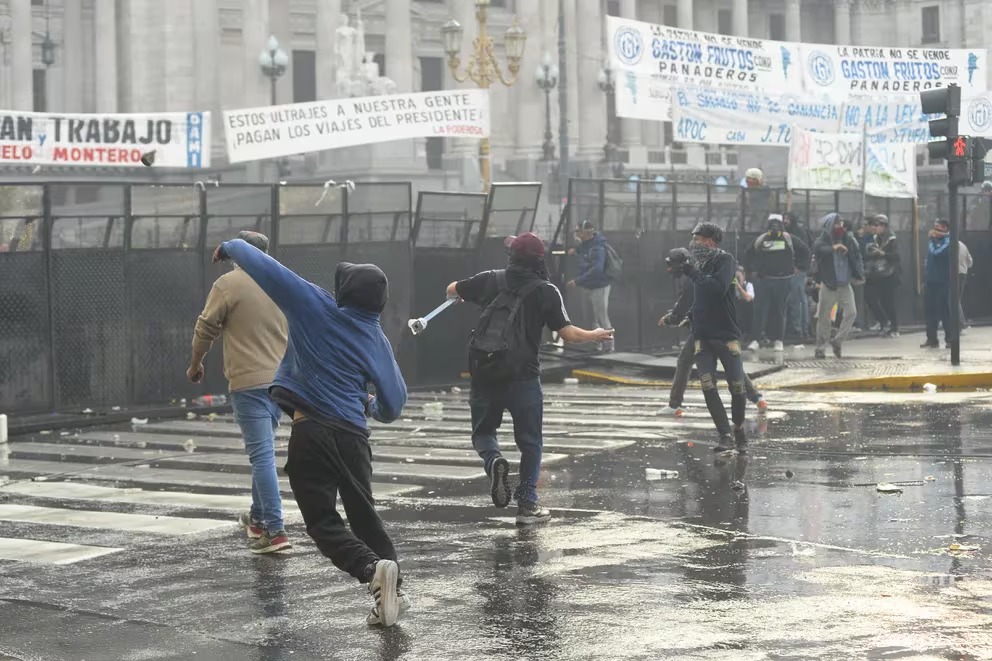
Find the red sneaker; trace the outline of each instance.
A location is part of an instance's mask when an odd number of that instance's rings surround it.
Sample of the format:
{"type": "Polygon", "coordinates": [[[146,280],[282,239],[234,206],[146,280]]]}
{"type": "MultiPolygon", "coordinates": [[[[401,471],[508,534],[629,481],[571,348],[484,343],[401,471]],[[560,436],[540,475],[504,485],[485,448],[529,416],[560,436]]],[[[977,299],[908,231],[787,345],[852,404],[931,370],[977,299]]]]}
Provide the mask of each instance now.
{"type": "Polygon", "coordinates": [[[250,513],[246,512],[239,515],[238,522],[239,526],[246,531],[246,535],[248,539],[260,539],[264,533],[264,529],[261,522],[251,520],[250,513]]]}

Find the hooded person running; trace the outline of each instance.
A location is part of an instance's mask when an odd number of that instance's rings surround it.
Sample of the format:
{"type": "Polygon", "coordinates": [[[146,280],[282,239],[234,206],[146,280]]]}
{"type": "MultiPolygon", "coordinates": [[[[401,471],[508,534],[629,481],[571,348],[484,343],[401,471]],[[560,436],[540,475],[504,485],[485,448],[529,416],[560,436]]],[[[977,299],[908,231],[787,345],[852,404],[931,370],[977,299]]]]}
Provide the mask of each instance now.
{"type": "Polygon", "coordinates": [[[447,296],[478,304],[483,310],[469,346],[471,382],[470,402],[473,446],[483,461],[484,470],[490,478],[491,496],[495,507],[506,508],[512,499],[508,482],[509,464],[502,455],[496,435],[506,411],[512,416],[515,442],[521,454],[518,485],[512,494],[518,504],[516,522],[521,525],[540,524],[550,519],[550,511],[538,505],[537,487],[543,449],[543,400],[538,353],[544,326],[567,342],[576,343],[613,341],[613,329],[584,330],[571,325],[560,291],[550,283],[543,242],[532,232],[506,239],[510,262],[505,270],[486,271],[467,279],[451,283],[447,288],[447,296]]]}
{"type": "Polygon", "coordinates": [[[293,421],[285,470],[309,534],[334,565],[368,586],[375,603],[366,621],[370,625],[391,626],[410,603],[400,586],[399,568],[393,544],[376,510],[371,490],[372,469],[367,416],[386,423],[396,420],[406,403],[407,389],[390,345],[381,328],[380,317],[389,296],[386,275],[375,265],[341,263],[336,267],[334,295],[298,276],[268,255],[240,239],[220,244],[214,254],[214,262],[232,258],[261,288],[282,311],[288,322],[288,346],[268,392],[293,421]],[[346,527],[335,506],[338,492],[351,528],[346,527]],[[369,382],[375,386],[375,397],[367,391],[369,382]]]}

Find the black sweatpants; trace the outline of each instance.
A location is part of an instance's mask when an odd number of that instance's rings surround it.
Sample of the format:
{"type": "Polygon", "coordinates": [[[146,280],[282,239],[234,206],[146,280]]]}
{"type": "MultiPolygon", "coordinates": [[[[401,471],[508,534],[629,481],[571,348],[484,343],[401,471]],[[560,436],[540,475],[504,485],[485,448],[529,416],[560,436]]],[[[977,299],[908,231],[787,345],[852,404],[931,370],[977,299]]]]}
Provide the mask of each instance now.
{"type": "Polygon", "coordinates": [[[286,468],[292,490],[307,527],[307,531],[323,555],[331,559],[335,566],[362,582],[367,582],[366,569],[369,564],[381,559],[397,560],[396,553],[389,535],[376,511],[371,489],[372,455],[368,440],[360,435],[337,430],[310,420],[300,420],[293,423],[288,452],[286,468]],[[336,510],[336,497],[339,492],[350,529],[336,510]]]}

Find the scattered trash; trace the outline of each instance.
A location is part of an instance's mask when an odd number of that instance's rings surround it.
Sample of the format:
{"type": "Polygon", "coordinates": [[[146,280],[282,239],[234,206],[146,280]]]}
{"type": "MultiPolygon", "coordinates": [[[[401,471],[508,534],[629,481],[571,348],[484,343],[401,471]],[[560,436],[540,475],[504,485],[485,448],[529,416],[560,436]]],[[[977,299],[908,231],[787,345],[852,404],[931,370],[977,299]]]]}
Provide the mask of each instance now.
{"type": "Polygon", "coordinates": [[[903,490],[903,488],[894,484],[890,483],[880,483],[876,485],[876,490],[881,493],[901,493],[903,490]]]}
{"type": "Polygon", "coordinates": [[[451,394],[458,394],[462,392],[461,388],[457,386],[452,386],[450,390],[451,394]]]}
{"type": "Polygon", "coordinates": [[[70,432],[66,431],[62,431],[61,433],[60,431],[60,437],[65,437],[70,435],[70,432]]]}
{"type": "Polygon", "coordinates": [[[937,478],[933,476],[926,476],[923,481],[930,482],[936,481],[937,478]]]}
{"type": "Polygon", "coordinates": [[[93,409],[87,408],[82,411],[82,414],[87,415],[89,415],[93,413],[95,411],[91,410],[93,409]]]}
{"type": "Polygon", "coordinates": [[[988,495],[966,495],[961,499],[972,501],[983,501],[988,499],[991,497],[988,495]]]}
{"type": "MultiPolygon", "coordinates": [[[[192,405],[199,407],[222,406],[227,403],[227,397],[224,395],[203,395],[192,400],[192,405]]],[[[180,401],[185,405],[185,399],[180,401]]]]}
{"type": "Polygon", "coordinates": [[[36,482],[44,482],[47,480],[47,476],[36,476],[31,478],[31,481],[36,482]]]}
{"type": "Polygon", "coordinates": [[[186,413],[186,419],[191,421],[197,419],[197,414],[191,411],[186,413]]]}
{"type": "Polygon", "coordinates": [[[405,459],[406,463],[415,463],[415,459],[411,457],[408,457],[405,459]]]}
{"type": "Polygon", "coordinates": [[[112,411],[117,412],[121,411],[121,406],[114,406],[110,408],[112,411]]]}
{"type": "Polygon", "coordinates": [[[746,485],[742,481],[736,480],[731,484],[731,489],[736,492],[742,492],[746,490],[746,485]]]}
{"type": "Polygon", "coordinates": [[[805,346],[801,344],[798,345],[794,345],[793,347],[793,351],[797,352],[805,350],[805,346]]]}
{"type": "Polygon", "coordinates": [[[50,430],[44,430],[40,432],[40,435],[49,435],[53,432],[50,430]]]}
{"type": "Polygon", "coordinates": [[[439,420],[443,419],[443,402],[429,402],[424,404],[423,405],[423,414],[426,420],[439,420]]]}
{"type": "Polygon", "coordinates": [[[119,441],[120,439],[120,435],[118,434],[114,434],[113,436],[113,440],[115,441],[119,441]]]}
{"type": "Polygon", "coordinates": [[[147,464],[139,464],[141,465],[136,465],[135,468],[142,469],[149,469],[151,465],[147,464]]]}
{"type": "Polygon", "coordinates": [[[576,378],[572,377],[568,377],[568,378],[563,379],[563,384],[566,385],[578,385],[580,381],[576,378]]]}
{"type": "Polygon", "coordinates": [[[805,546],[800,548],[794,541],[792,544],[792,553],[794,557],[815,557],[816,553],[815,547],[811,546],[805,546]]]}
{"type": "Polygon", "coordinates": [[[791,479],[794,475],[793,471],[789,470],[786,470],[785,473],[785,477],[789,479],[791,479]]]}
{"type": "Polygon", "coordinates": [[[132,417],[131,422],[132,425],[143,425],[148,424],[149,421],[148,418],[140,419],[142,418],[132,417]]]}
{"type": "Polygon", "coordinates": [[[214,422],[217,418],[218,417],[216,413],[212,413],[208,414],[207,418],[209,422],[214,422]]]}
{"type": "Polygon", "coordinates": [[[186,452],[190,453],[194,452],[196,445],[194,440],[191,438],[185,441],[182,445],[186,452]]]}
{"type": "Polygon", "coordinates": [[[923,385],[923,391],[928,394],[933,394],[937,392],[937,386],[931,383],[927,383],[923,385]]]}
{"type": "Polygon", "coordinates": [[[980,550],[980,546],[970,545],[964,545],[956,543],[953,543],[948,546],[948,550],[955,553],[962,552],[971,552],[980,550]]]}
{"type": "Polygon", "coordinates": [[[663,469],[645,468],[645,476],[648,481],[655,481],[663,479],[677,479],[679,475],[678,471],[663,469]]]}

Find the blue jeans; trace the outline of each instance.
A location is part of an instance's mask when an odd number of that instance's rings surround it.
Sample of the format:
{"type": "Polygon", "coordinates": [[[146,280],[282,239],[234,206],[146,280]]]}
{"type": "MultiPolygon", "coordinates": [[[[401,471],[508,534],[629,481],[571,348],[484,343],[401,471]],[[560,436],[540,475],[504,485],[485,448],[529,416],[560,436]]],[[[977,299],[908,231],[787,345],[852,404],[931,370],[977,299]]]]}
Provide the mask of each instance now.
{"type": "Polygon", "coordinates": [[[260,521],[268,531],[273,533],[284,529],[283,513],[274,454],[275,431],[278,426],[281,410],[270,397],[266,388],[232,392],[231,397],[235,418],[241,429],[246,450],[251,464],[252,482],[251,490],[252,496],[251,517],[253,521],[260,521]]]}
{"type": "Polygon", "coordinates": [[[472,382],[470,404],[473,430],[472,437],[473,446],[483,460],[485,471],[489,475],[494,460],[502,455],[497,439],[497,431],[502,422],[504,412],[508,410],[513,420],[515,442],[521,453],[519,484],[515,490],[514,497],[520,504],[537,502],[536,486],[540,475],[543,443],[543,394],[539,377],[535,377],[525,380],[491,384],[472,382]]]}
{"type": "Polygon", "coordinates": [[[804,271],[793,275],[790,282],[790,290],[788,306],[788,333],[799,338],[809,337],[809,302],[806,290],[807,275],[804,271]]]}

